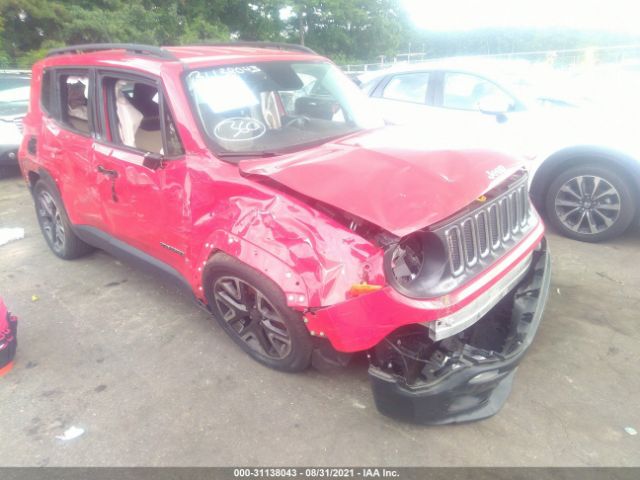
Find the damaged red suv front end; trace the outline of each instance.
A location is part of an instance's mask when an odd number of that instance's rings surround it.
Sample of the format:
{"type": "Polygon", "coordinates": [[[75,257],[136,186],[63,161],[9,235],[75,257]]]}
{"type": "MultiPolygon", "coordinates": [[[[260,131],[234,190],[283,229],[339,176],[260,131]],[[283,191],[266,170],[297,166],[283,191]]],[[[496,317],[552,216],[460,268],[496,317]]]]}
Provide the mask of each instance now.
{"type": "Polygon", "coordinates": [[[338,208],[350,230],[361,235],[373,249],[370,253],[355,241],[349,259],[360,273],[359,283],[345,284],[339,280],[345,275],[342,264],[321,272],[325,287],[339,285],[344,301],[306,309],[303,317],[312,335],[327,339],[337,352],[368,351],[370,376],[377,407],[386,415],[415,422],[434,424],[476,420],[495,414],[506,400],[517,364],[534,337],[547,297],[550,275],[543,223],[529,201],[526,173],[510,159],[494,152],[431,150],[408,137],[411,131],[390,129],[346,139],[338,145],[324,147],[327,153],[282,160],[246,161],[240,167],[246,174],[267,176],[290,189],[305,193],[308,202],[338,208]],[[317,182],[325,169],[333,173],[325,182],[317,182]],[[400,143],[403,147],[388,147],[400,143]]]}
{"type": "Polygon", "coordinates": [[[420,423],[446,423],[480,419],[497,412],[507,396],[517,363],[531,343],[541,317],[549,286],[549,261],[542,222],[528,199],[526,174],[514,160],[499,153],[447,144],[419,130],[384,127],[360,90],[330,62],[301,47],[286,45],[230,45],[157,48],[139,45],[86,45],[55,50],[34,66],[31,102],[20,154],[20,167],[34,197],[39,224],[52,251],[62,259],[78,258],[94,246],[143,264],[187,287],[215,316],[229,336],[256,361],[283,371],[300,371],[311,365],[340,365],[353,352],[368,352],[375,403],[383,414],[420,423]]]}

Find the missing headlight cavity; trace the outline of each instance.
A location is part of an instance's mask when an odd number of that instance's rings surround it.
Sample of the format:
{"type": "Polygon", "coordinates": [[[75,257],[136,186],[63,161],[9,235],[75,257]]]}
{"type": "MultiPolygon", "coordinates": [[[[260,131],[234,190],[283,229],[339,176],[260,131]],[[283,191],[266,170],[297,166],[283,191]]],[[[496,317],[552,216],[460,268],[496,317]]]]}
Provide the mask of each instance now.
{"type": "Polygon", "coordinates": [[[442,287],[442,281],[447,265],[447,260],[445,248],[440,238],[431,232],[420,231],[403,238],[395,245],[389,248],[385,256],[385,260],[388,277],[395,288],[406,295],[418,297],[427,297],[437,292],[432,291],[442,287]]]}
{"type": "Polygon", "coordinates": [[[391,264],[393,275],[400,285],[407,287],[416,279],[422,269],[424,260],[423,253],[423,248],[421,240],[418,235],[411,235],[401,241],[392,253],[391,264]]]}
{"type": "Polygon", "coordinates": [[[512,316],[514,297],[512,293],[502,300],[480,320],[472,326],[457,335],[435,342],[430,339],[426,327],[415,325],[405,326],[395,331],[373,349],[371,356],[371,364],[386,373],[395,376],[403,385],[410,386],[435,382],[452,372],[466,366],[470,366],[493,358],[503,359],[505,354],[509,352],[513,343],[517,342],[512,316]]]}

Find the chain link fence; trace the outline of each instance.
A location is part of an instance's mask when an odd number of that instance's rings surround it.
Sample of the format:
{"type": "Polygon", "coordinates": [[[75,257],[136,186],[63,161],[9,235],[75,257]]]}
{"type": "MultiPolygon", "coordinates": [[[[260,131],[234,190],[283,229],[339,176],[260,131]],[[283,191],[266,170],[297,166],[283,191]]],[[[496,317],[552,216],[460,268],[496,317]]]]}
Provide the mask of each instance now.
{"type": "MultiPolygon", "coordinates": [[[[568,68],[576,66],[583,66],[588,67],[603,64],[618,64],[628,62],[640,62],[640,45],[627,45],[612,47],[594,47],[574,49],[520,52],[486,55],[472,55],[478,58],[491,58],[511,60],[525,60],[534,63],[545,63],[558,68],[568,68]]],[[[340,67],[347,73],[356,74],[385,69],[400,64],[413,64],[438,59],[426,53],[416,52],[414,53],[400,53],[391,58],[380,56],[380,61],[376,63],[356,64],[347,64],[340,67]]]]}

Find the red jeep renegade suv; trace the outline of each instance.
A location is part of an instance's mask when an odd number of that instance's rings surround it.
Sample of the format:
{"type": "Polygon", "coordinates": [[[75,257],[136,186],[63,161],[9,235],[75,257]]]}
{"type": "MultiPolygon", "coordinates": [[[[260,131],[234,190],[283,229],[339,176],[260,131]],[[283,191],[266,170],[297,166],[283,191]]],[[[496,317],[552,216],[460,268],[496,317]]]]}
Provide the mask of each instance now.
{"type": "Polygon", "coordinates": [[[233,340],[258,362],[283,371],[301,371],[311,363],[339,365],[353,352],[367,351],[375,403],[383,414],[420,423],[449,423],[484,418],[497,412],[508,396],[516,366],[531,343],[541,318],[549,283],[549,261],[541,221],[529,202],[526,173],[507,156],[482,150],[455,150],[429,137],[429,132],[384,126],[359,89],[329,61],[295,45],[244,43],[160,48],[126,44],[77,46],[54,50],[34,66],[31,98],[20,155],[21,170],[32,192],[41,229],[53,253],[65,259],[77,258],[95,247],[142,262],[182,283],[210,310],[233,340]]]}

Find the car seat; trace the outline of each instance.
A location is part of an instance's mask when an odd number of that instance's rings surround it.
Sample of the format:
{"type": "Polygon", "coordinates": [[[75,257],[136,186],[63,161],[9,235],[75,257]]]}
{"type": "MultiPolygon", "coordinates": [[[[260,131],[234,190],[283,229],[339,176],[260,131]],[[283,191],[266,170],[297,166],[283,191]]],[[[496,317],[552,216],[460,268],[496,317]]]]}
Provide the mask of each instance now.
{"type": "Polygon", "coordinates": [[[120,80],[116,82],[115,86],[116,100],[116,108],[118,120],[118,128],[121,141],[124,145],[136,148],[136,134],[143,118],[143,114],[134,106],[130,102],[123,90],[127,85],[128,82],[120,80]]]}

